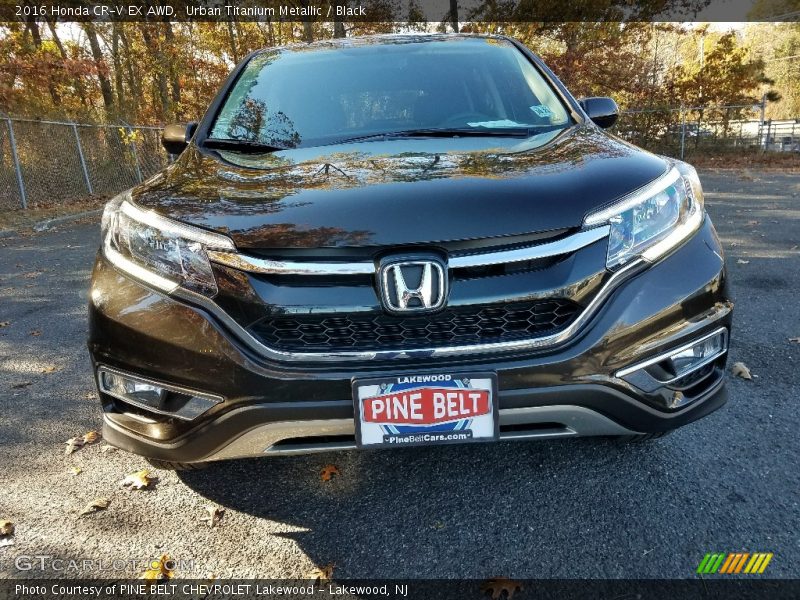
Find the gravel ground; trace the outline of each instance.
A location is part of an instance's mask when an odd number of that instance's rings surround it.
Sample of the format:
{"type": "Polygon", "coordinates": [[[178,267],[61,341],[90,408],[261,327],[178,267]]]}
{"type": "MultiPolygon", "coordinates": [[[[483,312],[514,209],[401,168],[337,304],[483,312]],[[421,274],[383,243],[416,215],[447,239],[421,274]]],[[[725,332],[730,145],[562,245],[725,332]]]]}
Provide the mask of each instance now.
{"type": "MultiPolygon", "coordinates": [[[[32,235],[0,238],[0,322],[9,322],[0,329],[0,518],[15,522],[14,546],[0,547],[0,577],[35,577],[40,571],[19,572],[14,566],[17,555],[49,555],[64,559],[119,559],[144,561],[165,553],[179,560],[193,560],[198,573],[223,576],[302,577],[315,566],[335,562],[337,577],[434,577],[683,578],[692,576],[701,556],[710,551],[774,551],[769,571],[775,577],[797,577],[800,558],[800,450],[798,413],[800,345],[787,340],[800,335],[800,175],[704,172],[708,208],[724,242],[737,304],[731,358],[751,367],[755,380],[731,379],[728,406],[658,442],[621,448],[602,440],[512,443],[364,453],[350,452],[232,462],[187,475],[163,472],[151,490],[135,492],[118,486],[124,474],[147,467],[144,460],[121,451],[102,452],[102,442],[64,456],[64,440],[101,426],[85,343],[87,284],[98,237],[97,224],[64,225],[32,235]],[[82,518],[76,514],[86,503],[102,495],[112,499],[108,510],[82,518]],[[199,520],[209,503],[226,508],[221,524],[213,530],[199,520]],[[341,475],[323,484],[318,473],[327,462],[337,464],[341,475]]],[[[45,576],[92,576],[98,573],[46,570],[45,576]]],[[[136,571],[103,576],[139,575],[136,571]]]]}

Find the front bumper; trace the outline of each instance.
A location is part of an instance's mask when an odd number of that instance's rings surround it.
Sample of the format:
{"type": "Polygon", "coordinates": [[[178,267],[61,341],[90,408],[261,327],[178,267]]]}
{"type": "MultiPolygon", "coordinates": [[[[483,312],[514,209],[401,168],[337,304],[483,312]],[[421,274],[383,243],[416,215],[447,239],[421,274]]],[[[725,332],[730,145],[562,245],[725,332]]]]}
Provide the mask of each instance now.
{"type": "Polygon", "coordinates": [[[354,446],[351,378],[439,371],[494,371],[498,373],[501,438],[516,439],[662,432],[682,426],[715,410],[726,401],[723,372],[726,355],[717,358],[681,408],[668,409],[664,399],[674,392],[667,388],[643,389],[618,376],[619,371],[722,328],[730,330],[732,305],[728,294],[722,252],[709,218],[696,235],[666,258],[618,286],[588,323],[562,345],[523,354],[437,359],[434,364],[423,359],[398,361],[393,364],[305,365],[273,362],[257,355],[203,309],[157,293],[119,273],[100,255],[96,263],[91,292],[89,346],[94,364],[222,398],[222,402],[191,422],[147,413],[103,393],[104,437],[112,444],[146,457],[177,462],[197,462],[281,452],[304,452],[354,446]]]}

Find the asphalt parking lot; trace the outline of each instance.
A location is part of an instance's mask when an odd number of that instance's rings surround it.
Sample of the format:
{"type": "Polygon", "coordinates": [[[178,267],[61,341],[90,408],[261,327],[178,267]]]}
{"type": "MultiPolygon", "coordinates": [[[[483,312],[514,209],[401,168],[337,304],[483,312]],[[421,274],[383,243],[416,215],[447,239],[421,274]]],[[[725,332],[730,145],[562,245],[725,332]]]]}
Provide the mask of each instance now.
{"type": "Polygon", "coordinates": [[[621,447],[601,439],[457,446],[362,453],[350,452],[229,462],[184,475],[160,471],[152,489],[131,492],[118,484],[125,475],[148,466],[144,460],[123,452],[103,452],[99,442],[65,456],[65,441],[102,424],[85,347],[87,284],[99,236],[97,223],[65,225],[44,232],[0,238],[0,324],[0,389],[0,518],[15,523],[14,546],[0,547],[0,577],[140,575],[136,573],[17,570],[14,560],[21,555],[48,555],[64,559],[149,559],[163,554],[194,562],[198,574],[212,573],[219,577],[302,577],[316,566],[335,563],[335,578],[485,578],[499,576],[518,578],[691,578],[705,552],[775,552],[768,572],[774,577],[797,578],[800,561],[800,368],[800,344],[788,340],[800,336],[800,175],[716,171],[702,173],[709,212],[723,240],[737,306],[730,361],[744,361],[755,377],[752,381],[730,378],[730,403],[720,411],[657,442],[621,447]],[[106,510],[81,518],[77,514],[90,500],[105,496],[112,501],[106,510]],[[220,524],[212,529],[200,520],[210,503],[226,509],[220,524]],[[339,468],[339,476],[322,483],[319,471],[330,462],[339,468]]]}

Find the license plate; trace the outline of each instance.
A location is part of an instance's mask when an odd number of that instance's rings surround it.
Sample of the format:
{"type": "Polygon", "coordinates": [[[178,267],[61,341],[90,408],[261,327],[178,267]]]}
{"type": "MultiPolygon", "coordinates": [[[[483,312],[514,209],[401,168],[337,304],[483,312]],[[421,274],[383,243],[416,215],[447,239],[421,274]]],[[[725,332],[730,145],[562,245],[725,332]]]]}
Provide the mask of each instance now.
{"type": "Polygon", "coordinates": [[[464,374],[460,373],[434,374],[423,374],[353,380],[356,439],[358,447],[371,447],[428,445],[488,441],[498,440],[499,435],[497,396],[497,378],[495,373],[464,374]]]}

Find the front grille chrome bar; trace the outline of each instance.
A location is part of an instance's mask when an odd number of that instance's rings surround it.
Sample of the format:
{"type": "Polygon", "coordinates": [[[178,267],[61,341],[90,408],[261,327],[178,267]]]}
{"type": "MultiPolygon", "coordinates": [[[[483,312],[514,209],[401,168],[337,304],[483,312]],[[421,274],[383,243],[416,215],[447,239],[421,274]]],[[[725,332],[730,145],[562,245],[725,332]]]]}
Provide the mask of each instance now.
{"type": "Polygon", "coordinates": [[[609,236],[610,226],[606,225],[586,230],[582,230],[574,234],[556,241],[529,247],[478,254],[473,254],[449,258],[449,267],[454,269],[463,268],[479,267],[528,261],[547,258],[571,253],[609,236]]]}
{"type": "Polygon", "coordinates": [[[207,251],[208,256],[211,261],[243,271],[253,273],[273,275],[367,275],[375,273],[375,265],[371,262],[349,263],[334,263],[279,261],[254,257],[243,254],[213,251],[207,251]]]}
{"type": "MultiPolygon", "coordinates": [[[[528,261],[552,257],[571,253],[607,237],[611,228],[606,225],[580,231],[572,235],[555,241],[528,247],[450,257],[448,266],[452,269],[479,267],[528,261]]],[[[265,259],[232,252],[208,251],[208,256],[213,262],[247,272],[274,275],[313,275],[326,276],[349,275],[373,275],[376,270],[375,263],[371,261],[349,263],[339,262],[302,262],[265,259]]]]}

